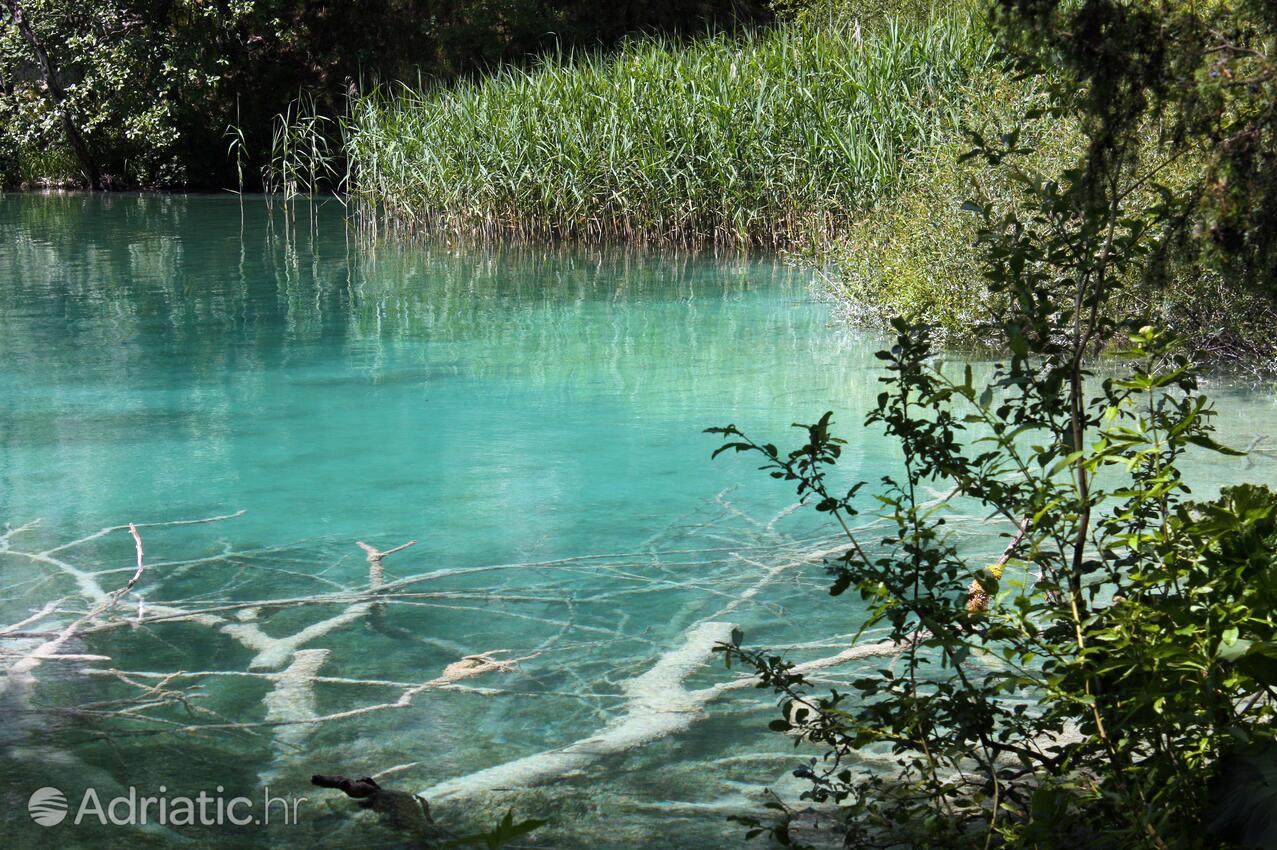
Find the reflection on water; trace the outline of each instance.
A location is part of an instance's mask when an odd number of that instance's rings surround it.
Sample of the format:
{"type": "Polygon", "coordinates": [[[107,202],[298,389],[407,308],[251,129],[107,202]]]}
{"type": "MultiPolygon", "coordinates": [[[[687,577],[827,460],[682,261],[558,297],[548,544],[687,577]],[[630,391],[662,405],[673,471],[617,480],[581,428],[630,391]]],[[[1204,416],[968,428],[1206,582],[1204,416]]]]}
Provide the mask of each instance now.
{"type": "MultiPolygon", "coordinates": [[[[8,412],[0,422],[0,441],[9,448],[0,467],[0,510],[38,516],[62,529],[94,526],[163,505],[168,513],[247,508],[253,526],[304,537],[319,531],[449,533],[458,499],[470,501],[465,538],[482,538],[502,557],[527,536],[499,531],[523,517],[557,543],[550,527],[577,513],[582,523],[624,500],[631,511],[681,498],[653,477],[705,465],[701,428],[731,416],[783,426],[800,401],[816,407],[875,391],[865,374],[869,344],[828,332],[824,310],[810,303],[803,278],[773,262],[633,254],[395,248],[362,250],[348,242],[337,206],[320,211],[317,227],[284,232],[257,201],[241,211],[234,197],[5,198],[1,216],[9,236],[0,259],[0,353],[8,412]]],[[[699,499],[712,484],[684,494],[699,499]]]]}
{"type": "MultiPolygon", "coordinates": [[[[628,685],[707,622],[740,623],[754,639],[819,657],[860,623],[855,604],[823,595],[820,569],[799,563],[767,576],[829,536],[804,515],[782,515],[791,493],[738,461],[709,462],[704,426],[735,422],[780,443],[789,424],[832,408],[849,440],[842,473],[872,481],[894,469],[895,447],[858,425],[878,391],[874,338],[842,331],[809,295],[807,276],[771,260],[627,252],[363,245],[347,236],[337,205],[302,210],[293,229],[256,199],[128,195],[0,198],[0,522],[41,521],[0,544],[0,625],[21,620],[46,601],[66,595],[66,616],[85,610],[84,583],[48,558],[81,568],[109,591],[131,574],[132,542],[121,532],[31,558],[104,526],[237,513],[242,517],[203,525],[144,528],[151,568],[127,606],[219,609],[202,623],[153,623],[76,639],[74,652],[108,655],[122,671],[202,673],[177,683],[200,688],[194,715],[178,704],[112,723],[38,710],[136,696],[136,685],[45,663],[37,689],[0,694],[12,722],[0,735],[6,826],[32,847],[124,843],[122,828],[36,828],[21,809],[39,786],[208,790],[219,784],[252,797],[265,780],[279,793],[305,793],[310,772],[374,773],[402,764],[393,781],[415,791],[586,738],[626,714],[628,685]],[[398,698],[403,686],[430,680],[464,655],[499,648],[526,659],[518,668],[417,695],[410,707],[308,726],[175,734],[175,725],[328,715],[398,698]],[[411,538],[419,544],[386,560],[386,582],[430,574],[394,604],[361,608],[329,629],[314,626],[350,611],[350,599],[294,608],[277,601],[315,593],[365,593],[369,569],[356,539],[387,548],[411,538]],[[247,634],[287,639],[310,628],[316,635],[271,661],[247,634]],[[319,679],[281,675],[300,659],[313,662],[319,679]]],[[[750,689],[706,697],[675,730],[631,751],[592,754],[573,777],[532,790],[500,791],[436,807],[458,824],[483,820],[507,807],[556,818],[543,839],[567,846],[700,843],[740,838],[723,816],[757,805],[760,786],[784,781],[795,757],[790,742],[764,733],[768,703],[750,689]]],[[[1205,487],[1241,477],[1273,480],[1271,394],[1219,387],[1225,441],[1262,450],[1250,459],[1193,470],[1205,487]]],[[[344,800],[331,809],[319,801],[296,828],[182,831],[216,846],[395,843],[396,835],[351,822],[344,800]]],[[[722,684],[728,674],[709,665],[693,672],[687,690],[722,684]]],[[[128,830],[128,843],[170,841],[164,831],[128,830]]],[[[971,546],[998,546],[979,522],[971,523],[971,546]]]]}

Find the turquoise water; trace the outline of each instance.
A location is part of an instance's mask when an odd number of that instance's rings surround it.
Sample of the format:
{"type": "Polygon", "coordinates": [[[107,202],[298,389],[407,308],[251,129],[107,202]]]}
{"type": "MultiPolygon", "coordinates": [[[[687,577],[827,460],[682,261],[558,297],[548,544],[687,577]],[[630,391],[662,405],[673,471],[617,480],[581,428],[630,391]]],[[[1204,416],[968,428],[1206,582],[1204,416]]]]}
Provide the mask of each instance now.
{"type": "MultiPolygon", "coordinates": [[[[67,624],[101,593],[120,588],[133,572],[133,542],[123,529],[59,549],[104,527],[234,515],[208,524],[141,526],[149,570],[117,606],[141,625],[75,637],[61,652],[110,656],[110,661],[43,663],[34,684],[0,693],[12,722],[0,735],[4,830],[31,846],[97,846],[190,838],[202,846],[402,846],[405,838],[374,816],[307,786],[310,773],[387,774],[382,784],[415,793],[588,738],[634,710],[632,681],[710,622],[743,626],[754,641],[795,648],[797,658],[832,654],[860,623],[856,605],[824,595],[822,571],[795,558],[833,538],[804,514],[786,514],[792,494],[740,459],[708,460],[715,441],[701,429],[732,422],[780,443],[789,424],[833,409],[849,440],[842,467],[848,478],[875,480],[894,468],[895,450],[859,423],[877,391],[874,336],[847,332],[811,294],[809,276],[772,260],[624,252],[368,245],[346,232],[339,206],[301,207],[292,223],[260,201],[219,196],[0,197],[0,523],[26,527],[0,543],[0,623],[17,623],[49,600],[64,600],[42,627],[67,624]],[[307,795],[295,825],[216,827],[34,826],[23,809],[36,787],[59,786],[75,806],[87,786],[102,794],[210,791],[257,797],[266,783],[274,795],[307,795]],[[468,654],[497,649],[523,662],[413,695],[409,706],[300,723],[391,702],[468,654]],[[385,582],[420,576],[386,605],[351,609],[371,581],[359,540],[385,550],[411,539],[418,544],[385,560],[385,582]],[[159,675],[182,670],[191,710],[171,700],[108,719],[159,675]],[[267,658],[244,630],[284,639],[310,627],[315,634],[267,658]],[[164,621],[164,612],[212,609],[205,622],[164,621]],[[278,601],[334,593],[322,606],[278,601]],[[128,670],[129,682],[77,670],[128,670]]],[[[536,838],[546,846],[698,845],[742,839],[727,815],[756,809],[762,786],[783,784],[797,757],[789,740],[766,732],[767,697],[747,688],[680,708],[677,728],[578,758],[565,776],[440,795],[434,815],[457,830],[489,823],[507,809],[553,820],[536,838]]],[[[1272,432],[1273,394],[1219,386],[1223,438],[1244,447],[1272,432]]],[[[1206,482],[1274,477],[1268,454],[1199,470],[1206,482]]],[[[688,690],[731,680],[719,663],[693,664],[688,690]]]]}

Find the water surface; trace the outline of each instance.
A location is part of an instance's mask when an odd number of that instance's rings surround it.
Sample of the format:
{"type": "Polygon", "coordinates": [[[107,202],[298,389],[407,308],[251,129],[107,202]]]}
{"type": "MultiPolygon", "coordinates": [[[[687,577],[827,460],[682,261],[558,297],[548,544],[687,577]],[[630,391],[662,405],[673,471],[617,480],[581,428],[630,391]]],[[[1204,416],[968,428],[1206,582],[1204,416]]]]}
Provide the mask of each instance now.
{"type": "MultiPolygon", "coordinates": [[[[790,423],[833,409],[849,441],[841,469],[848,478],[876,480],[898,461],[892,445],[859,424],[878,390],[874,336],[847,332],[811,294],[809,276],[773,260],[615,251],[368,245],[348,233],[338,206],[301,207],[293,223],[261,201],[216,196],[0,196],[0,522],[22,527],[0,552],[0,623],[13,623],[61,596],[68,618],[88,608],[71,566],[111,591],[132,574],[133,544],[124,530],[58,549],[103,527],[235,515],[213,523],[142,527],[150,570],[120,606],[141,609],[144,625],[77,640],[64,651],[112,656],[96,666],[138,673],[201,672],[197,717],[175,705],[125,722],[41,710],[138,696],[137,685],[75,672],[87,664],[42,665],[35,691],[0,695],[19,722],[1,734],[5,830],[33,847],[172,841],[172,831],[32,825],[23,808],[38,786],[60,786],[75,806],[82,790],[191,793],[221,785],[231,794],[306,794],[299,825],[174,829],[207,846],[400,846],[405,839],[369,818],[354,822],[347,801],[307,790],[310,773],[389,774],[384,783],[415,792],[585,739],[634,708],[627,686],[707,623],[742,625],[752,639],[812,657],[833,653],[861,621],[856,604],[824,595],[822,571],[798,557],[832,538],[808,516],[788,513],[792,494],[739,459],[707,459],[715,443],[701,429],[732,422],[779,443],[790,423]],[[351,611],[348,619],[297,645],[315,665],[300,687],[284,688],[279,674],[301,657],[286,651],[273,662],[231,635],[238,622],[280,639],[347,611],[350,605],[242,608],[238,604],[367,589],[370,571],[356,540],[386,549],[412,539],[418,544],[385,560],[386,581],[431,573],[394,604],[351,611]],[[181,725],[315,718],[397,700],[406,685],[429,681],[465,655],[494,649],[528,657],[518,668],[415,694],[410,706],[324,722],[192,734],[181,725]],[[146,609],[225,607],[207,624],[149,623],[146,609]]],[[[742,838],[725,816],[757,808],[762,786],[784,784],[797,758],[789,741],[766,732],[766,695],[743,689],[708,699],[678,729],[621,752],[602,752],[556,782],[440,800],[434,814],[459,829],[488,823],[512,805],[520,815],[554,818],[537,839],[548,846],[702,845],[742,838]]],[[[1220,387],[1224,440],[1265,447],[1274,403],[1270,393],[1220,387]]],[[[1242,477],[1273,479],[1270,456],[1197,469],[1206,487],[1242,477]]],[[[696,665],[685,685],[702,689],[731,679],[718,663],[696,665]]],[[[993,529],[981,530],[972,544],[998,548],[993,529]]]]}

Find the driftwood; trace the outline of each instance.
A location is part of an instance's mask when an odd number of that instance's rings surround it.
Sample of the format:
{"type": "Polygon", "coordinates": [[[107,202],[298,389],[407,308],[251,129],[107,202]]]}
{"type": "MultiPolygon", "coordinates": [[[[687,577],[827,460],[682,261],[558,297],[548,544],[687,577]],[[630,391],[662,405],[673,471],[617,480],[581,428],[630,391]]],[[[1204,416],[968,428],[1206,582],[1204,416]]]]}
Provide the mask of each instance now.
{"type": "Polygon", "coordinates": [[[311,777],[311,784],[323,788],[339,790],[348,797],[359,801],[359,806],[378,813],[388,826],[398,832],[405,833],[427,845],[453,836],[435,826],[427,801],[405,792],[384,788],[371,777],[352,779],[345,776],[316,774],[311,777]]]}
{"type": "Polygon", "coordinates": [[[314,786],[340,790],[348,796],[355,799],[364,799],[379,793],[382,789],[371,776],[356,780],[343,776],[316,775],[312,775],[311,782],[314,786]]]}
{"type": "MultiPolygon", "coordinates": [[[[422,799],[437,800],[460,797],[506,788],[536,785],[576,773],[602,757],[623,753],[686,729],[703,716],[706,705],[730,692],[756,686],[758,679],[750,675],[694,691],[685,690],[684,680],[711,657],[714,647],[729,640],[733,626],[729,623],[708,622],[696,625],[685,634],[685,644],[661,657],[647,672],[622,684],[627,699],[625,712],[601,731],[570,744],[429,787],[418,793],[422,799]]],[[[834,655],[794,666],[795,672],[805,673],[875,657],[894,656],[904,651],[904,646],[891,640],[848,648],[834,655]]]]}
{"type": "MultiPolygon", "coordinates": [[[[268,676],[274,685],[265,698],[266,719],[259,723],[229,721],[194,705],[200,694],[179,684],[189,677],[180,671],[169,674],[90,669],[81,672],[93,676],[107,675],[139,689],[137,700],[105,705],[92,704],[56,708],[58,713],[104,719],[115,716],[144,721],[150,711],[174,704],[183,705],[194,719],[205,721],[193,726],[158,720],[166,729],[192,731],[227,730],[252,731],[256,726],[276,728],[276,754],[296,750],[303,742],[307,728],[328,719],[315,712],[314,680],[330,655],[328,650],[302,647],[360,618],[368,609],[367,590],[349,594],[349,599],[321,596],[265,603],[194,608],[153,603],[148,610],[139,596],[136,616],[127,619],[111,616],[119,601],[138,587],[147,572],[139,524],[108,527],[74,541],[37,552],[14,549],[11,538],[34,527],[29,524],[0,534],[0,553],[49,566],[72,578],[80,593],[92,605],[87,612],[63,626],[34,633],[48,636],[39,646],[19,652],[0,648],[0,663],[8,662],[0,679],[0,695],[13,687],[28,693],[35,684],[34,671],[43,662],[110,662],[108,655],[62,652],[63,646],[80,636],[118,628],[191,621],[214,629],[256,652],[249,670],[280,670],[268,676]],[[137,561],[127,582],[112,592],[104,591],[100,577],[111,571],[91,571],[73,565],[63,554],[69,550],[126,529],[132,538],[137,561]],[[337,603],[348,602],[341,611],[289,635],[271,636],[257,623],[263,608],[337,603]],[[145,679],[161,679],[158,685],[145,684],[145,679]]],[[[38,612],[0,629],[0,639],[32,635],[30,628],[57,615],[66,603],[62,600],[46,603],[38,612]]],[[[383,552],[359,542],[368,554],[370,569],[368,592],[379,588],[383,559],[414,544],[408,543],[383,552]]],[[[445,684],[493,669],[510,669],[517,659],[494,665],[469,664],[465,675],[452,674],[438,683],[445,684]]],[[[218,522],[236,518],[239,513],[192,520],[142,525],[157,528],[218,522]]],[[[392,704],[368,706],[367,710],[410,704],[410,698],[392,704]]],[[[27,693],[17,696],[25,703],[27,693]]]]}
{"type": "MultiPolygon", "coordinates": [[[[93,609],[61,630],[51,639],[16,661],[8,670],[10,678],[27,677],[42,661],[67,657],[59,654],[60,648],[75,636],[82,627],[111,610],[122,596],[131,591],[141,578],[145,570],[143,544],[136,525],[130,522],[126,527],[135,542],[136,560],[136,569],[124,586],[109,594],[102,594],[99,587],[95,595],[99,600],[93,609]]],[[[22,623],[28,623],[33,621],[29,618],[22,623]]],[[[10,631],[17,626],[9,626],[10,631]]],[[[102,660],[101,656],[92,660],[102,660]]]]}
{"type": "Polygon", "coordinates": [[[362,541],[356,541],[356,545],[366,552],[366,559],[369,564],[369,586],[371,590],[380,589],[384,584],[384,567],[383,562],[386,557],[415,545],[417,541],[413,540],[385,551],[380,550],[362,541]]]}

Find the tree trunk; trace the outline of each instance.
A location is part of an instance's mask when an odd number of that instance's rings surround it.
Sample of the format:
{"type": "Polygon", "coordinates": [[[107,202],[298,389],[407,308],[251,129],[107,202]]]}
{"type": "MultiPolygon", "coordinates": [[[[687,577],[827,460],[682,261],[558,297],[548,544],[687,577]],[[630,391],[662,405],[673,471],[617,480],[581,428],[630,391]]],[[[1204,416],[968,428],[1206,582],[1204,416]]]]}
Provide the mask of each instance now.
{"type": "Polygon", "coordinates": [[[85,140],[76,126],[65,103],[65,95],[58,82],[47,52],[26,19],[19,0],[4,0],[5,5],[23,37],[27,41],[36,57],[44,77],[46,95],[53,109],[60,117],[67,140],[79,161],[90,188],[95,191],[102,189],[101,171],[85,140]]]}

